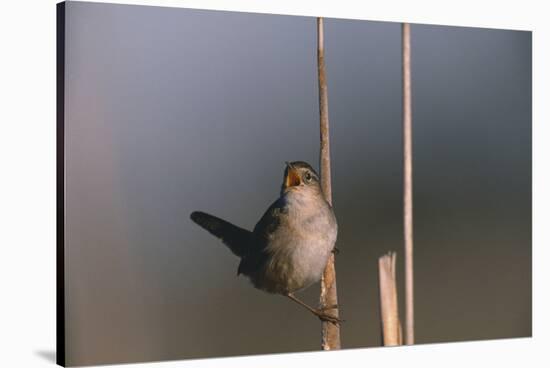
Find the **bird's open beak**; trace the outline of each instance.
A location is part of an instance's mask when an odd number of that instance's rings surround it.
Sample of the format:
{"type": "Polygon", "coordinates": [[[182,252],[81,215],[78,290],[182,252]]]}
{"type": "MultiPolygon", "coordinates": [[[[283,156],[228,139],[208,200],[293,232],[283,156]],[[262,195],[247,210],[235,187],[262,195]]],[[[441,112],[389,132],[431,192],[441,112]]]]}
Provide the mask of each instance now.
{"type": "Polygon", "coordinates": [[[286,174],[284,182],[284,188],[285,190],[291,187],[300,185],[301,183],[301,179],[297,170],[288,162],[286,162],[287,167],[286,174]]]}

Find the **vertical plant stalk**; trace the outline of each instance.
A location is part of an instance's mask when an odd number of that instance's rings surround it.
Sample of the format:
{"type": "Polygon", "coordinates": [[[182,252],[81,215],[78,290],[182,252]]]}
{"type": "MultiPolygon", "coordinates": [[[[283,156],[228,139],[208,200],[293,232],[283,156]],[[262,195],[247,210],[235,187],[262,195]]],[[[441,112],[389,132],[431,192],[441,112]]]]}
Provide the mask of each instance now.
{"type": "MultiPolygon", "coordinates": [[[[331,176],[329,131],[328,106],[328,99],[324,55],[324,45],[323,22],[323,18],[317,18],[318,64],[319,109],[320,111],[320,164],[321,186],[325,197],[328,203],[332,205],[331,176]]],[[[321,281],[321,285],[320,304],[321,308],[337,306],[337,300],[336,277],[334,261],[334,254],[331,254],[324,271],[321,281]]],[[[322,321],[322,350],[341,349],[340,336],[340,326],[326,321],[322,321]]],[[[326,311],[335,317],[339,316],[338,308],[333,308],[326,311]]]]}
{"type": "Polygon", "coordinates": [[[404,174],[403,179],[404,223],[405,273],[405,295],[406,317],[406,337],[405,341],[408,346],[414,344],[414,317],[413,262],[413,217],[412,178],[412,120],[411,97],[411,53],[410,30],[410,24],[402,23],[402,61],[403,83],[403,169],[404,174]]]}
{"type": "Polygon", "coordinates": [[[396,280],[396,252],[391,252],[379,258],[378,264],[379,272],[379,284],[380,302],[381,322],[383,342],[383,346],[389,346],[402,345],[402,335],[401,324],[399,319],[396,280]]]}

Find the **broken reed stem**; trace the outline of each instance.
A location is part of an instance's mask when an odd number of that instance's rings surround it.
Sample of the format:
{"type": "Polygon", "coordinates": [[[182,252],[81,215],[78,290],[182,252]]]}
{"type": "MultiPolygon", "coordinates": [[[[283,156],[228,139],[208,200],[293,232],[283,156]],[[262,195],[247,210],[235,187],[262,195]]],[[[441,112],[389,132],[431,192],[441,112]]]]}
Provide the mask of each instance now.
{"type": "MultiPolygon", "coordinates": [[[[317,18],[318,64],[319,109],[320,113],[320,165],[321,185],[325,198],[332,206],[331,176],[330,153],[329,128],[328,109],[328,99],[324,57],[324,45],[323,22],[323,18],[317,18]]],[[[320,304],[321,308],[331,306],[338,305],[337,300],[336,277],[334,261],[334,254],[332,253],[325,268],[321,281],[320,304]]],[[[322,321],[322,350],[341,349],[340,334],[340,326],[326,321],[322,321]]],[[[329,309],[328,312],[335,317],[339,317],[339,312],[337,308],[329,309]]]]}
{"type": "Polygon", "coordinates": [[[402,345],[402,333],[401,324],[399,319],[396,280],[396,252],[391,252],[381,257],[378,262],[379,276],[380,309],[381,313],[381,322],[383,342],[383,346],[389,346],[402,345]]]}
{"type": "Polygon", "coordinates": [[[405,259],[405,292],[406,320],[406,344],[410,345],[414,344],[414,303],[413,280],[413,209],[412,186],[412,121],[411,98],[411,53],[410,30],[410,24],[402,23],[402,61],[403,83],[403,169],[404,172],[403,181],[404,219],[404,237],[405,259]]]}

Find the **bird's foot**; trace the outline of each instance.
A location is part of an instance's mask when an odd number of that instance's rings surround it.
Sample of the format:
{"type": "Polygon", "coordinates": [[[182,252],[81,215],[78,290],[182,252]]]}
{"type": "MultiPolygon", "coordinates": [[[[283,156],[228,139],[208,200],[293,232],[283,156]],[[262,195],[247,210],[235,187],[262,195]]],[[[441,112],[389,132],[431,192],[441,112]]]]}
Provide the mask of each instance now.
{"type": "Polygon", "coordinates": [[[327,313],[322,309],[318,309],[314,314],[322,321],[324,321],[332,323],[336,325],[340,324],[341,323],[345,321],[331,314],[327,313]]]}
{"type": "Polygon", "coordinates": [[[296,303],[300,304],[300,305],[308,310],[315,315],[320,319],[324,321],[330,322],[336,325],[345,321],[327,312],[327,310],[336,309],[338,308],[338,305],[334,305],[324,306],[319,308],[315,308],[308,305],[295,297],[291,292],[285,295],[296,303]]]}

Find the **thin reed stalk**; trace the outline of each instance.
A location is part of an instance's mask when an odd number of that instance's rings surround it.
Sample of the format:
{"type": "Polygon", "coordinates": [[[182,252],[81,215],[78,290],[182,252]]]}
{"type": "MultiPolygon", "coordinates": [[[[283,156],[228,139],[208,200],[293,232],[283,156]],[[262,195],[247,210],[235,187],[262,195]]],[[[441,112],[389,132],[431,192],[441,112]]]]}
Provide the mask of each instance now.
{"type": "MultiPolygon", "coordinates": [[[[330,143],[328,109],[328,99],[324,53],[324,41],[323,18],[317,18],[317,47],[319,100],[320,122],[320,164],[321,186],[327,202],[332,205],[331,175],[330,154],[330,143]]],[[[320,304],[321,308],[337,306],[326,311],[335,317],[339,316],[337,297],[335,263],[335,259],[334,254],[331,254],[323,274],[321,282],[320,304]]],[[[332,350],[341,348],[340,335],[340,326],[336,324],[326,321],[322,321],[322,350],[332,350]]]]}

